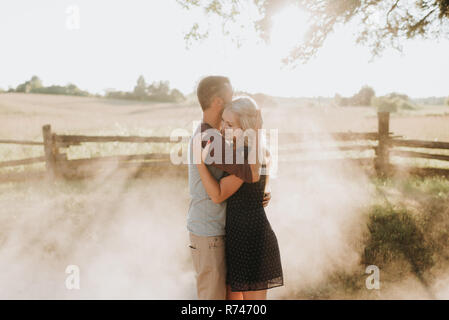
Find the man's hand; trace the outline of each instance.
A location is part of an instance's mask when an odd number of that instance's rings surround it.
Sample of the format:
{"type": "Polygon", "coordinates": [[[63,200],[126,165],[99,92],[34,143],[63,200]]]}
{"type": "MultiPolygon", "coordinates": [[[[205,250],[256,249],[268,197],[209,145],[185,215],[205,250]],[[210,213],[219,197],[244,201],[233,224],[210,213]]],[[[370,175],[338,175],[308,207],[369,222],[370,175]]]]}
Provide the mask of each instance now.
{"type": "Polygon", "coordinates": [[[266,207],[271,199],[271,192],[265,192],[264,194],[263,203],[263,207],[266,207]]]}

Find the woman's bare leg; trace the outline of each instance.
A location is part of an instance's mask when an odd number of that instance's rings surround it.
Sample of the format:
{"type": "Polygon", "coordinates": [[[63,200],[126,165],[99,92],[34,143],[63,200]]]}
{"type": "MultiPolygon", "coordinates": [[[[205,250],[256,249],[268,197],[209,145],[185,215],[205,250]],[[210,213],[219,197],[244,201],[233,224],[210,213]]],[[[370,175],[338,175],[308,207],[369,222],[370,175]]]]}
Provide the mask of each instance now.
{"type": "Polygon", "coordinates": [[[257,291],[249,291],[243,292],[243,300],[266,300],[267,298],[267,290],[259,290],[257,291]]]}
{"type": "Polygon", "coordinates": [[[243,297],[242,292],[235,292],[231,291],[230,285],[227,285],[227,290],[226,299],[229,300],[243,300],[243,297]]]}

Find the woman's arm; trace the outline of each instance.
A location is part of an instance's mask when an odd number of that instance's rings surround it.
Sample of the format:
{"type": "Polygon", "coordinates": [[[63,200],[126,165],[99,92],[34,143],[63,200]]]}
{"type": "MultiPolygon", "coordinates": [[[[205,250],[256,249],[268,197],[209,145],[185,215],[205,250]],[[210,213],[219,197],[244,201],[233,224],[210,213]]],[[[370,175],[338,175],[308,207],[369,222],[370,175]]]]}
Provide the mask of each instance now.
{"type": "Polygon", "coordinates": [[[234,175],[230,175],[223,178],[218,182],[212,175],[209,171],[203,162],[197,165],[201,179],[206,191],[211,199],[215,203],[220,203],[228,198],[238,190],[243,183],[243,180],[234,175]]]}

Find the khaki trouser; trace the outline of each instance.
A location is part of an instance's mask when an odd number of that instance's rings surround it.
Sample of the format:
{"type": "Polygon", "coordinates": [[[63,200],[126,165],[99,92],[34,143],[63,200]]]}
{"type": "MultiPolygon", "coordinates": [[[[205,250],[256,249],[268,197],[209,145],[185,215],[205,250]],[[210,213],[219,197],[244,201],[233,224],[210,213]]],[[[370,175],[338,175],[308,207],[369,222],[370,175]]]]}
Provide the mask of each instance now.
{"type": "Polygon", "coordinates": [[[224,236],[213,236],[209,237],[196,235],[190,232],[190,249],[196,274],[197,293],[198,299],[205,300],[224,300],[226,297],[226,275],[225,252],[225,241],[224,236]]]}

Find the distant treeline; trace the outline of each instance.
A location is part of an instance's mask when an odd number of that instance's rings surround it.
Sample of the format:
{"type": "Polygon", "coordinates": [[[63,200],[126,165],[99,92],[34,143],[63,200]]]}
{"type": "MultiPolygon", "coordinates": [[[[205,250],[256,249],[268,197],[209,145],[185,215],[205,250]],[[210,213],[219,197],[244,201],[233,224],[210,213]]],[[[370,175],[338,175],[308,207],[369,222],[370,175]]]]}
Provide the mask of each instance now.
{"type": "Polygon", "coordinates": [[[446,97],[429,97],[425,98],[420,98],[414,99],[415,102],[420,104],[431,105],[442,105],[444,104],[449,105],[449,97],[445,98],[446,97]]]}
{"type": "Polygon", "coordinates": [[[334,98],[334,103],[339,106],[372,106],[376,107],[380,110],[386,111],[395,112],[401,109],[404,110],[412,110],[417,108],[418,104],[425,105],[443,105],[445,104],[449,106],[449,97],[435,97],[416,99],[411,99],[408,95],[395,92],[393,92],[384,96],[376,97],[374,89],[368,86],[363,86],[359,91],[351,97],[343,97],[337,93],[334,98]]]}
{"type": "Polygon", "coordinates": [[[18,85],[15,89],[11,88],[6,92],[30,93],[54,94],[63,95],[84,96],[88,96],[92,95],[89,92],[81,90],[77,86],[73,84],[69,84],[65,86],[52,85],[47,87],[43,86],[40,78],[34,75],[30,80],[18,85]]]}
{"type": "MultiPolygon", "coordinates": [[[[65,86],[54,85],[50,86],[43,86],[41,79],[34,75],[30,80],[20,84],[15,89],[11,88],[5,91],[0,88],[0,93],[7,92],[33,93],[80,96],[89,96],[102,97],[114,99],[120,99],[144,101],[173,102],[179,102],[187,99],[182,92],[175,88],[170,88],[169,81],[157,81],[150,84],[147,84],[142,74],[138,79],[133,91],[125,91],[107,90],[104,96],[97,94],[92,94],[87,91],[81,90],[75,84],[70,83],[65,86]]],[[[295,98],[298,103],[312,107],[324,104],[332,104],[344,107],[347,106],[373,106],[383,110],[394,112],[401,109],[410,110],[416,109],[420,105],[449,105],[449,97],[433,97],[413,99],[404,94],[393,92],[384,96],[376,97],[374,89],[369,86],[363,86],[357,93],[350,97],[344,97],[337,93],[333,98],[317,97],[319,98],[295,98]]],[[[273,97],[260,93],[252,95],[258,103],[272,105],[276,104],[273,97]]],[[[278,97],[277,100],[283,100],[278,97]]]]}
{"type": "MultiPolygon", "coordinates": [[[[142,75],[137,79],[137,83],[132,92],[118,91],[110,90],[106,92],[105,97],[108,98],[148,101],[177,102],[185,100],[184,95],[177,88],[170,89],[169,82],[165,81],[154,82],[150,85],[147,85],[142,75]]],[[[77,96],[90,96],[103,97],[97,94],[96,95],[80,89],[75,85],[70,83],[65,86],[54,85],[50,86],[43,86],[42,81],[38,76],[33,76],[30,80],[20,84],[15,89],[11,88],[6,92],[29,93],[51,94],[77,96]]],[[[5,91],[0,89],[0,93],[5,91]]]]}
{"type": "Polygon", "coordinates": [[[185,100],[185,96],[179,90],[175,88],[171,89],[168,81],[162,81],[154,82],[148,86],[143,76],[139,76],[137,83],[132,92],[120,91],[108,91],[105,96],[108,98],[147,101],[172,102],[179,102],[185,100]]]}

